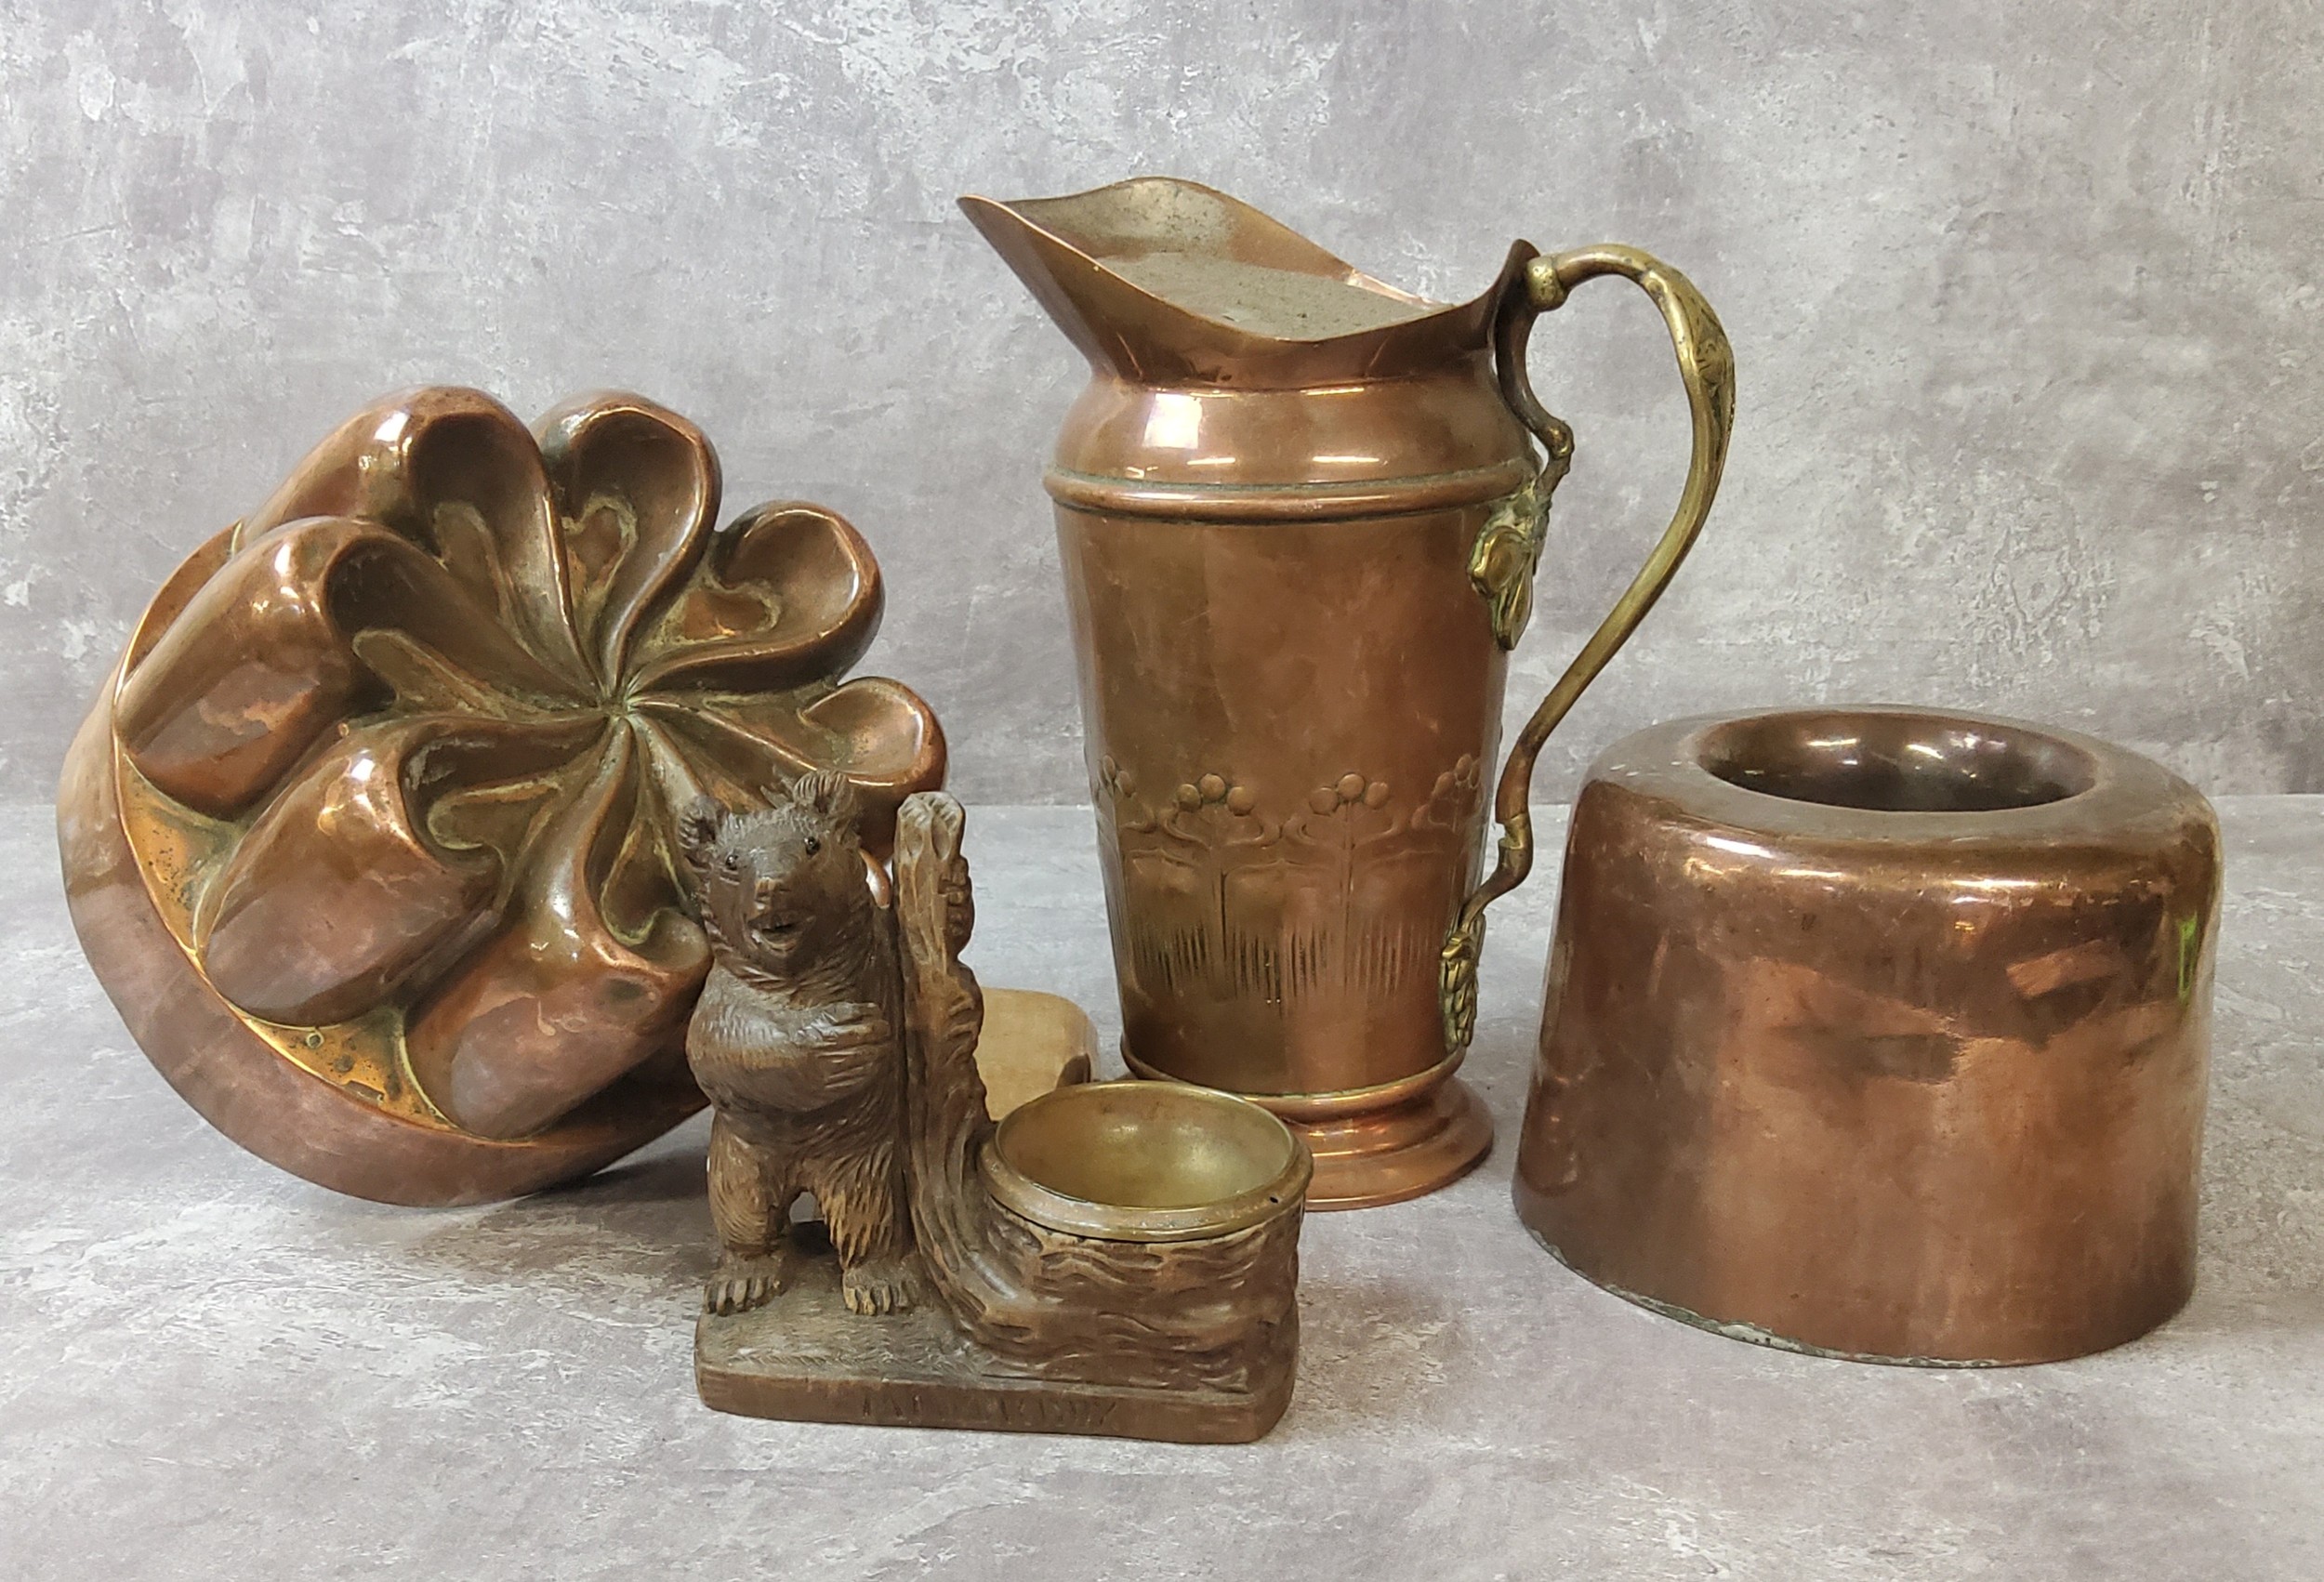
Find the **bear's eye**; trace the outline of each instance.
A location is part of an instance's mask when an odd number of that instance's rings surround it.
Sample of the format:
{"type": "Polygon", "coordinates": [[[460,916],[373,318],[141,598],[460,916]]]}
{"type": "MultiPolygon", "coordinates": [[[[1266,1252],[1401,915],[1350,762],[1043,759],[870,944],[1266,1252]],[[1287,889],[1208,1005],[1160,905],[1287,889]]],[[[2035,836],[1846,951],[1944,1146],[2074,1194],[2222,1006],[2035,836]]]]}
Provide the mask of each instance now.
{"type": "Polygon", "coordinates": [[[822,848],[819,837],[810,835],[803,839],[803,848],[806,853],[810,855],[818,854],[822,848]]]}
{"type": "Polygon", "coordinates": [[[731,874],[740,871],[741,860],[738,852],[730,851],[724,856],[722,866],[725,871],[731,874]]]}

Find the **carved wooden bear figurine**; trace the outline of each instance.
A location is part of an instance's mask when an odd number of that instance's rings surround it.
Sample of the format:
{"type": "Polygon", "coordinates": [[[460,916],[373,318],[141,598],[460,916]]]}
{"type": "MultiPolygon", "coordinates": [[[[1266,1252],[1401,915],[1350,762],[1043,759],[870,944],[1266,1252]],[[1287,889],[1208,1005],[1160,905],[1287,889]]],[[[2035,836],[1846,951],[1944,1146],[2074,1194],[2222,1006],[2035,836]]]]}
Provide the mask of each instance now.
{"type": "Polygon", "coordinates": [[[857,793],[842,774],[817,771],[804,776],[763,811],[731,813],[704,798],[680,820],[682,853],[694,877],[702,923],[713,945],[714,962],[689,1028],[686,1049],[693,1074],[715,1108],[708,1159],[710,1204],[724,1255],[704,1295],[706,1311],[724,1314],[760,1305],[783,1290],[790,1257],[789,1206],[804,1192],[815,1194],[840,1259],[846,1305],[858,1313],[895,1312],[912,1305],[916,1288],[901,1150],[906,1074],[892,916],[874,901],[861,848],[857,793]]]}

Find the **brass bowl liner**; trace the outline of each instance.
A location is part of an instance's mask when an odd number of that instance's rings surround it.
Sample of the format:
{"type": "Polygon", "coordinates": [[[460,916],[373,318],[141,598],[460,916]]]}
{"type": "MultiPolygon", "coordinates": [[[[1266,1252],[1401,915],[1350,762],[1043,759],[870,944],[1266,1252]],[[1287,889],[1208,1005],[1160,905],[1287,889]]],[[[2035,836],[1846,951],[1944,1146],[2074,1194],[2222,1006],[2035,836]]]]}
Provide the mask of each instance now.
{"type": "Polygon", "coordinates": [[[1003,1117],[982,1161],[985,1182],[1002,1206],[1037,1225],[1071,1234],[1115,1241],[1181,1242],[1231,1234],[1295,1210],[1300,1206],[1313,1167],[1306,1150],[1281,1120],[1255,1103],[1224,1093],[1177,1083],[1130,1080],[1076,1085],[1037,1097],[1003,1117]]]}

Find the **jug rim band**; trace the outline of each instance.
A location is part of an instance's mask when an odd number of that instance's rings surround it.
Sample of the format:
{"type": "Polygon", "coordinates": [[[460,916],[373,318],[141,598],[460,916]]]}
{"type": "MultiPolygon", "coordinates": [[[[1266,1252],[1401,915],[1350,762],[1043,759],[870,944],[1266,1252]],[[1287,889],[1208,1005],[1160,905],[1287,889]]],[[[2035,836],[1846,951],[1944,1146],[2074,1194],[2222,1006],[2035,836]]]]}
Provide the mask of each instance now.
{"type": "Polygon", "coordinates": [[[1094,514],[1157,517],[1208,522],[1324,520],[1415,514],[1490,503],[1512,495],[1531,481],[1537,468],[1527,460],[1513,459],[1490,466],[1435,474],[1317,482],[1228,484],[1136,480],[1052,467],[1044,473],[1044,486],[1061,507],[1094,514]]]}

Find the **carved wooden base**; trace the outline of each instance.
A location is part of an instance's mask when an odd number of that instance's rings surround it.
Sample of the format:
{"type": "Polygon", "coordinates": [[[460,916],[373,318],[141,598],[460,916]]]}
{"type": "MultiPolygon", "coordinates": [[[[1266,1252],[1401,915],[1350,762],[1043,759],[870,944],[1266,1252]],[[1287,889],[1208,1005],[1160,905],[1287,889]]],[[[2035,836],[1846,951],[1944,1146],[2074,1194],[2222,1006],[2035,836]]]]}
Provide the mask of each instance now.
{"type": "Polygon", "coordinates": [[[851,1313],[840,1299],[836,1259],[798,1258],[793,1285],[765,1306],[734,1316],[702,1315],[696,1326],[695,1363],[697,1389],[707,1406],[734,1414],[799,1421],[1083,1434],[1188,1443],[1246,1443],[1264,1435],[1286,1410],[1293,1383],[1289,1361],[1256,1392],[1120,1388],[1042,1380],[1013,1373],[958,1334],[940,1305],[928,1299],[907,1313],[874,1318],[851,1313]]]}

